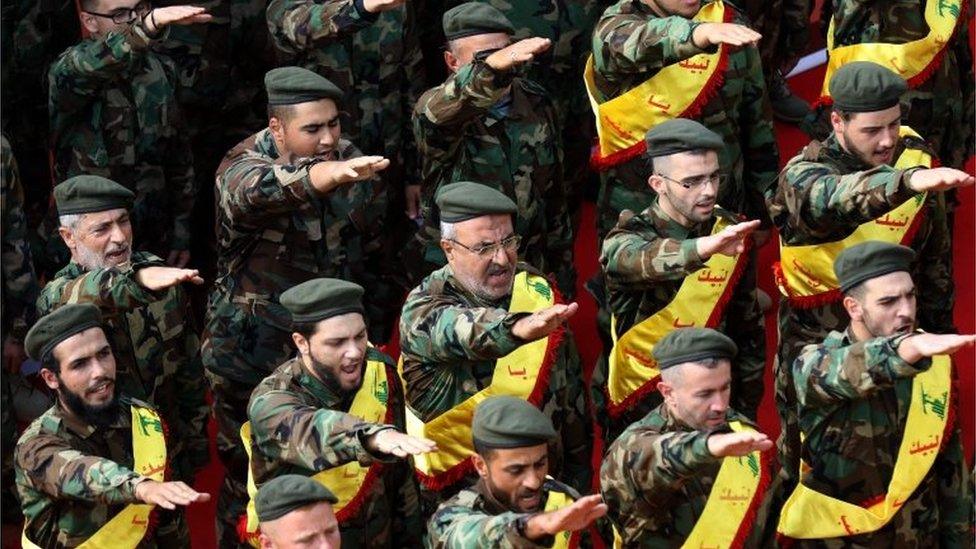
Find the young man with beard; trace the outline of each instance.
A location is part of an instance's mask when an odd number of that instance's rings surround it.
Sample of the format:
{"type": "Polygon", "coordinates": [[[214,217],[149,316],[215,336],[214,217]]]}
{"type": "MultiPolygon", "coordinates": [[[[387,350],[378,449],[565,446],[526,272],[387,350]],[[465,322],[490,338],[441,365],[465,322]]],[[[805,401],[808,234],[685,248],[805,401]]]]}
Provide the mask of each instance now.
{"type": "Polygon", "coordinates": [[[778,531],[801,548],[866,547],[972,547],[972,484],[955,421],[956,403],[951,354],[976,344],[976,335],[928,334],[916,328],[916,303],[920,298],[911,276],[916,254],[908,247],[870,240],[842,251],[833,265],[843,298],[842,304],[850,320],[846,329],[831,331],[821,343],[806,346],[792,366],[802,444],[801,480],[782,508],[778,531]]]}
{"type": "Polygon", "coordinates": [[[536,407],[522,399],[510,396],[493,396],[482,401],[476,408],[471,427],[471,435],[475,452],[471,459],[480,479],[475,485],[465,489],[440,506],[429,522],[426,547],[435,549],[461,547],[564,547],[577,546],[571,541],[572,533],[583,529],[607,513],[607,507],[598,495],[581,497],[576,490],[548,476],[550,446],[558,436],[549,418],[536,407]]]}
{"type": "Polygon", "coordinates": [[[341,90],[324,78],[303,68],[285,67],[270,70],[264,79],[268,97],[269,125],[229,151],[219,168],[216,181],[217,205],[218,275],[210,295],[203,355],[214,398],[214,413],[218,426],[217,447],[227,472],[217,506],[219,543],[230,546],[239,541],[235,526],[247,499],[245,482],[247,458],[240,444],[239,430],[247,418],[247,403],[255,386],[293,353],[289,312],[278,302],[280,294],[294,285],[322,276],[333,276],[359,283],[368,290],[363,308],[369,320],[384,318],[390,301],[381,263],[382,214],[385,209],[383,187],[376,174],[390,163],[380,156],[363,156],[351,142],[341,138],[340,112],[341,90]]]}
{"type": "Polygon", "coordinates": [[[194,472],[209,460],[209,448],[206,427],[208,414],[197,330],[189,313],[189,299],[182,283],[203,284],[196,270],[166,267],[162,259],[147,252],[133,251],[133,231],[130,214],[135,194],[116,182],[95,175],[83,175],[74,177],[56,186],[53,192],[61,226],[60,234],[71,253],[71,260],[43,289],[37,304],[38,313],[43,315],[71,303],[90,303],[98,307],[105,318],[104,330],[112,343],[118,363],[118,384],[123,393],[156,405],[168,426],[173,441],[169,458],[176,478],[192,483],[194,472]]]}
{"type": "Polygon", "coordinates": [[[166,428],[153,406],[116,391],[116,367],[113,353],[102,327],[102,319],[97,307],[89,304],[69,304],[40,319],[27,335],[26,345],[29,356],[43,364],[40,373],[47,386],[57,394],[57,403],[27,428],[15,448],[16,482],[25,519],[23,544],[24,548],[93,546],[132,549],[136,547],[189,547],[189,537],[183,515],[175,508],[211,499],[208,494],[196,492],[182,482],[166,482],[168,455],[166,428]]]}
{"type": "MultiPolygon", "coordinates": [[[[362,303],[363,287],[337,279],[313,279],[283,292],[279,302],[290,312],[297,355],[283,364],[257,386],[248,405],[249,422],[241,433],[250,449],[250,474],[256,487],[284,474],[300,474],[312,477],[336,493],[340,502],[335,506],[345,547],[416,547],[422,536],[416,482],[409,456],[437,449],[432,441],[401,434],[405,429],[403,391],[392,360],[369,345],[362,303]]],[[[248,541],[256,541],[253,507],[248,507],[248,541]]]]}
{"type": "Polygon", "coordinates": [[[592,429],[579,355],[572,336],[563,323],[579,309],[576,303],[564,304],[550,282],[531,266],[518,262],[520,236],[512,227],[518,206],[499,190],[478,183],[460,182],[443,187],[437,198],[441,222],[440,243],[449,263],[428,276],[407,298],[401,316],[402,375],[406,389],[409,433],[434,439],[441,451],[415,459],[428,511],[455,492],[465,480],[472,479],[470,423],[475,404],[489,395],[514,395],[535,405],[551,418],[560,437],[552,468],[569,485],[583,493],[589,488],[592,429]]]}
{"type": "Polygon", "coordinates": [[[661,371],[660,389],[665,401],[641,420],[631,425],[608,449],[600,473],[603,496],[610,510],[609,514],[623,547],[764,547],[762,527],[768,506],[765,496],[770,474],[768,461],[760,454],[774,446],[767,436],[757,431],[756,423],[729,406],[732,383],[732,362],[736,357],[736,345],[730,338],[710,328],[677,328],[660,340],[652,351],[661,371]]]}

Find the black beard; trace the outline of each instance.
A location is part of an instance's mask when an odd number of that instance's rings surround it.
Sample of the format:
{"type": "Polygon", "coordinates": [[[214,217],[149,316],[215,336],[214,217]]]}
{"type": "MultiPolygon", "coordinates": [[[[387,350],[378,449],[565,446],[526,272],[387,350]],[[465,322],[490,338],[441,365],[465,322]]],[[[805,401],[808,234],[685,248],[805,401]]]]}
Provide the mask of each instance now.
{"type": "Polygon", "coordinates": [[[360,377],[360,383],[357,387],[347,390],[343,388],[338,378],[329,367],[323,363],[319,362],[309,353],[309,357],[311,364],[311,369],[327,387],[342,397],[344,400],[351,399],[360,388],[363,380],[363,376],[360,377]]]}
{"type": "Polygon", "coordinates": [[[61,383],[59,393],[61,400],[66,408],[75,415],[82,418],[89,424],[97,428],[104,428],[109,426],[117,420],[119,409],[117,395],[113,390],[112,400],[101,406],[91,406],[86,404],[83,400],[80,395],[69,390],[61,383]]]}

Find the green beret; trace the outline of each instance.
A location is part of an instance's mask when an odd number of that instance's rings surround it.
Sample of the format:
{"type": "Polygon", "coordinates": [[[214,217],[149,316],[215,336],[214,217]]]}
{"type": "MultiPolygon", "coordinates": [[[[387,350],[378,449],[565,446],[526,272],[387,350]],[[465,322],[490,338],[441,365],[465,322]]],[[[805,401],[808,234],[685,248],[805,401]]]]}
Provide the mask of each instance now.
{"type": "Polygon", "coordinates": [[[645,135],[646,155],[650,158],[664,156],[687,151],[705,149],[718,151],[725,147],[724,142],[720,136],[696,121],[682,118],[677,118],[666,121],[651,128],[645,135]]]}
{"type": "Polygon", "coordinates": [[[474,35],[503,32],[510,35],[514,34],[514,28],[506,16],[496,8],[486,3],[473,1],[456,6],[445,12],[442,19],[445,37],[447,41],[474,35]]]}
{"type": "Polygon", "coordinates": [[[331,99],[338,103],[343,99],[343,92],[334,84],[322,76],[305,68],[291,66],[272,69],[266,73],[265,82],[269,105],[290,105],[320,100],[326,98],[331,99]]]}
{"type": "Polygon", "coordinates": [[[887,274],[901,271],[910,272],[911,266],[915,259],[916,255],[912,249],[904,246],[878,241],[867,241],[845,249],[838,255],[834,262],[834,270],[842,292],[846,292],[864,281],[887,274]]]}
{"type": "Polygon", "coordinates": [[[281,294],[279,301],[290,313],[294,322],[313,322],[351,312],[364,313],[362,298],[364,291],[362,287],[354,283],[338,279],[324,278],[319,278],[307,281],[292,287],[281,294]]]}
{"type": "Polygon", "coordinates": [[[58,215],[78,214],[105,211],[119,208],[130,209],[133,203],[135,194],[123,186],[106,178],[95,175],[79,175],[70,178],[56,186],[53,191],[58,215]]]}
{"type": "Polygon", "coordinates": [[[835,73],[829,83],[829,91],[835,109],[851,113],[881,111],[897,105],[901,97],[907,91],[907,83],[903,78],[886,67],[868,61],[856,61],[841,66],[835,73]]]}
{"type": "Polygon", "coordinates": [[[486,399],[476,407],[472,423],[472,438],[481,445],[491,448],[516,448],[532,446],[547,443],[557,437],[551,421],[543,412],[525,400],[512,396],[494,396],[486,399]]]}
{"type": "Polygon", "coordinates": [[[508,196],[493,188],[482,184],[471,182],[455,182],[442,187],[436,197],[436,203],[440,211],[440,220],[450,223],[459,222],[485,215],[498,214],[517,214],[517,206],[508,196]]]}
{"type": "Polygon", "coordinates": [[[287,474],[275,478],[267,482],[260,487],[255,497],[255,506],[258,522],[265,522],[277,519],[303,506],[324,501],[335,504],[339,501],[324,485],[310,477],[296,474],[287,474]]]}
{"type": "Polygon", "coordinates": [[[663,337],[653,348],[652,354],[658,365],[659,370],[687,362],[694,362],[709,358],[720,359],[731,359],[735,357],[738,351],[736,344],[727,336],[711,328],[688,327],[673,330],[663,337]]]}
{"type": "Polygon", "coordinates": [[[101,313],[95,305],[84,303],[82,304],[68,304],[61,307],[39,319],[29,331],[26,336],[24,345],[28,356],[34,360],[41,361],[60,343],[74,335],[93,327],[100,327],[102,323],[101,313]]]}

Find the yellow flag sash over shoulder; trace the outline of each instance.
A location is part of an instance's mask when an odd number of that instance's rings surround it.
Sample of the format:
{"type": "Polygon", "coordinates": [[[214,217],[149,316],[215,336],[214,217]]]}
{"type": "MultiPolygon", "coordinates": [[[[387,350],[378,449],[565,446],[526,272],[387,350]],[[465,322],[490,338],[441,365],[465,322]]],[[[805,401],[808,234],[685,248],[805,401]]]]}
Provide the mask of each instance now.
{"type": "Polygon", "coordinates": [[[911,400],[903,436],[885,498],[869,506],[861,506],[826,495],[809,488],[801,481],[783,506],[778,525],[778,534],[795,539],[818,539],[851,536],[877,531],[891,520],[931,471],[937,456],[950,436],[954,418],[951,358],[947,356],[935,356],[928,370],[919,374],[913,379],[911,400]]]}
{"type": "MultiPolygon", "coordinates": [[[[155,411],[132,404],[130,408],[132,424],[131,428],[134,460],[133,470],[142,475],[156,481],[164,482],[167,463],[167,455],[164,431],[161,419],[155,411]]],[[[127,505],[87,540],[77,547],[85,549],[125,549],[137,547],[149,530],[150,518],[154,505],[140,503],[127,505]]],[[[26,537],[26,525],[22,538],[22,548],[27,549],[40,549],[26,537]]]]}
{"type": "MultiPolygon", "coordinates": [[[[609,358],[609,367],[607,388],[608,398],[607,409],[612,418],[618,417],[634,406],[657,388],[660,373],[651,353],[657,341],[676,328],[693,326],[714,328],[721,322],[725,308],[749,259],[748,241],[746,251],[733,257],[716,254],[711,257],[702,268],[686,277],[671,302],[655,314],[636,324],[617,339],[615,322],[613,318],[611,332],[614,342],[609,358]]],[[[717,217],[711,233],[717,234],[732,222],[717,217]]]]}
{"type": "MultiPolygon", "coordinates": [[[[548,336],[521,346],[509,354],[496,360],[491,384],[447,411],[425,423],[407,405],[406,410],[407,430],[409,434],[430,439],[437,443],[439,449],[435,452],[414,456],[415,470],[422,484],[432,490],[439,490],[452,485],[474,471],[470,456],[474,453],[471,435],[471,423],[475,407],[486,398],[495,395],[512,395],[526,400],[536,406],[540,405],[548,384],[549,375],[565,331],[562,326],[548,336]]],[[[558,292],[544,277],[533,275],[523,271],[515,275],[509,311],[513,313],[537,311],[562,302],[558,292]]],[[[400,367],[402,376],[402,357],[400,367]]]]}
{"type": "MultiPolygon", "coordinates": [[[[841,251],[862,242],[874,240],[909,246],[924,219],[926,194],[919,194],[879,218],[861,225],[847,237],[839,241],[811,245],[789,246],[780,243],[780,261],[773,266],[775,280],[780,291],[788,300],[791,306],[803,309],[820,307],[838,301],[842,298],[833,266],[834,260],[841,251]]],[[[902,169],[918,166],[932,166],[933,158],[922,150],[905,148],[895,163],[895,168],[902,169]]],[[[908,136],[921,139],[911,128],[902,125],[900,133],[903,138],[908,136]]]]}
{"type": "MultiPolygon", "coordinates": [[[[548,497],[543,512],[549,512],[557,510],[570,505],[576,501],[567,493],[549,490],[548,497]]],[[[580,532],[576,532],[562,531],[554,536],[553,549],[574,549],[579,546],[580,532]]]]}
{"type": "MultiPolygon", "coordinates": [[[[722,85],[728,61],[728,47],[722,44],[714,54],[702,53],[663,68],[643,83],[614,98],[600,103],[594,77],[594,63],[592,54],[587,61],[584,70],[584,81],[596,120],[599,146],[594,150],[590,165],[595,169],[602,171],[643,154],[646,148],[644,139],[647,131],[662,122],[676,118],[695,118],[722,85]]],[[[726,9],[721,0],[717,0],[702,7],[693,19],[700,22],[731,22],[734,10],[726,9]]]]}
{"type": "MultiPolygon", "coordinates": [[[[356,515],[382,472],[382,464],[376,461],[366,468],[354,461],[340,466],[320,471],[311,477],[327,487],[339,500],[332,508],[340,525],[356,515]]],[[[361,386],[354,397],[348,413],[370,423],[389,424],[393,423],[393,410],[389,403],[389,378],[386,364],[381,361],[367,360],[361,386]]],[[[247,486],[249,497],[246,513],[238,524],[238,533],[241,540],[255,547],[259,546],[259,524],[254,502],[257,491],[252,472],[249,465],[247,486]]],[[[250,461],[253,452],[250,421],[241,427],[241,438],[250,461]]]]}

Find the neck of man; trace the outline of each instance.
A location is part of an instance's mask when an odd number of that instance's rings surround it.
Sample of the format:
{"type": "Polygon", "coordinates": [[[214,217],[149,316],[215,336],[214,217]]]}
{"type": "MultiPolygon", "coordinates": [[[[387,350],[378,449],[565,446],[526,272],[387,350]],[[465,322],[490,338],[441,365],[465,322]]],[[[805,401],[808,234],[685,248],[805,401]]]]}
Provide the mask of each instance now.
{"type": "Polygon", "coordinates": [[[852,320],[849,326],[849,330],[855,341],[855,343],[872,339],[878,337],[869,330],[864,322],[855,320],[852,320]]]}

